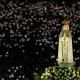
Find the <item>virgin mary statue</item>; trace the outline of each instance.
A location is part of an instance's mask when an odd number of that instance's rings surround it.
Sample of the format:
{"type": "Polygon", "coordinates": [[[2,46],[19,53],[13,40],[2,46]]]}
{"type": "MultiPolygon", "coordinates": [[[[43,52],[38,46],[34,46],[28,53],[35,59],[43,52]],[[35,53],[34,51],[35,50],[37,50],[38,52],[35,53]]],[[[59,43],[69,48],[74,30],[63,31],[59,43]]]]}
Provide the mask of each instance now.
{"type": "Polygon", "coordinates": [[[58,52],[58,63],[59,65],[64,64],[73,64],[74,60],[73,62],[73,51],[72,42],[72,38],[71,33],[69,27],[69,22],[66,18],[64,21],[64,25],[63,25],[61,33],[60,31],[59,39],[58,52]]]}

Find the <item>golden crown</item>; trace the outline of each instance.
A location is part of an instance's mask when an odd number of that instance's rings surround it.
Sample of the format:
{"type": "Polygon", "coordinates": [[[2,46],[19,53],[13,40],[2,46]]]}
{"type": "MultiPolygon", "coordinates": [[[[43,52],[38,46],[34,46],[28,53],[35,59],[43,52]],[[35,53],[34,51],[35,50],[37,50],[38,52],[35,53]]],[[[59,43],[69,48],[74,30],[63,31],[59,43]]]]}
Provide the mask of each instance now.
{"type": "Polygon", "coordinates": [[[64,25],[69,25],[70,22],[68,18],[65,18],[64,21],[64,25]]]}

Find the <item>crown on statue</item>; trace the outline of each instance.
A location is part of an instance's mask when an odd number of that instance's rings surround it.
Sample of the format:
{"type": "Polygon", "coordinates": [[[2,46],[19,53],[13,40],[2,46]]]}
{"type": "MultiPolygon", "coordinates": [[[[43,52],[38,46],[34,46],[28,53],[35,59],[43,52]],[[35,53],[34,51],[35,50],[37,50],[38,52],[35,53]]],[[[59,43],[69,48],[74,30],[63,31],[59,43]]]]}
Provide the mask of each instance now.
{"type": "Polygon", "coordinates": [[[64,20],[64,25],[69,25],[70,22],[67,16],[64,20]]]}
{"type": "Polygon", "coordinates": [[[69,31],[69,24],[70,22],[67,16],[64,20],[64,24],[62,29],[64,30],[62,31],[69,31]]]}

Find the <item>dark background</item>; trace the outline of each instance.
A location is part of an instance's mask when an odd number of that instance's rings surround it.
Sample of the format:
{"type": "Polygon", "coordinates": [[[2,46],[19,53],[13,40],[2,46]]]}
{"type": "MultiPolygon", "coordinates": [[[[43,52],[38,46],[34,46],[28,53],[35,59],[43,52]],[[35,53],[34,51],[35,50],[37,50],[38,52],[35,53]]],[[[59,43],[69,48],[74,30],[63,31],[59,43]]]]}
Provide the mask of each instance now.
{"type": "Polygon", "coordinates": [[[65,18],[67,15],[70,21],[70,28],[73,40],[73,48],[74,60],[76,63],[75,67],[80,65],[80,58],[79,60],[80,54],[80,2],[78,1],[72,0],[68,1],[60,0],[53,1],[53,0],[50,1],[46,0],[45,1],[41,0],[22,0],[24,1],[18,0],[9,0],[11,1],[5,0],[0,0],[0,80],[33,80],[34,75],[42,73],[46,67],[53,66],[57,65],[57,61],[58,49],[58,43],[59,35],[65,18]]]}

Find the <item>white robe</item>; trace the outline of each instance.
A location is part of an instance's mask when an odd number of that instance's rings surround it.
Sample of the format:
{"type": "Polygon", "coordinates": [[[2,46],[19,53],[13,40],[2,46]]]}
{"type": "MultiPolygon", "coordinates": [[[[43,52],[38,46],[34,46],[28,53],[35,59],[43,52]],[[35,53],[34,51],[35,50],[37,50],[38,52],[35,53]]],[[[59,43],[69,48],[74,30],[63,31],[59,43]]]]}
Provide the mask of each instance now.
{"type": "Polygon", "coordinates": [[[60,34],[59,39],[58,52],[58,62],[59,64],[64,63],[64,64],[69,63],[70,64],[71,63],[72,65],[73,61],[73,54],[72,41],[72,37],[70,33],[68,37],[67,35],[65,42],[64,40],[64,36],[61,36],[60,34]],[[64,46],[64,44],[65,44],[65,45],[64,46]]]}

